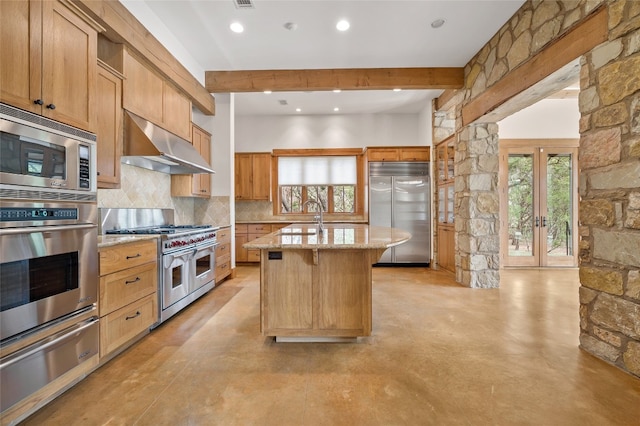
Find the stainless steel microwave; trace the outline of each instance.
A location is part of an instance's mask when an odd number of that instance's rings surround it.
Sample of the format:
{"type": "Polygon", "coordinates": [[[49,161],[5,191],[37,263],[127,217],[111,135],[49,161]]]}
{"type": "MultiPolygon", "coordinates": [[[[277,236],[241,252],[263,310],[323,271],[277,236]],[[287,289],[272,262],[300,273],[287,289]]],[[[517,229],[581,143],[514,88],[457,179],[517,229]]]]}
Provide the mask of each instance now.
{"type": "Polygon", "coordinates": [[[97,190],[96,173],[96,135],[5,104],[0,104],[0,183],[4,184],[31,187],[93,192],[97,190]]]}

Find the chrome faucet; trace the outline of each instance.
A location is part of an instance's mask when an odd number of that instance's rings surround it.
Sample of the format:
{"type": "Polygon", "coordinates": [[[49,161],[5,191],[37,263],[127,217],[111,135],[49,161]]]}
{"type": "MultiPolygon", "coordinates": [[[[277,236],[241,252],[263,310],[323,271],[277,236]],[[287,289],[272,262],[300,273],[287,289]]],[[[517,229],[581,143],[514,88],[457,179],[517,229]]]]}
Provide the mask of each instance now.
{"type": "Polygon", "coordinates": [[[304,212],[304,208],[309,204],[314,204],[318,207],[319,215],[314,217],[318,222],[318,231],[321,235],[322,234],[324,229],[323,220],[323,211],[322,206],[320,202],[314,199],[308,199],[308,200],[304,202],[302,207],[304,212]]]}

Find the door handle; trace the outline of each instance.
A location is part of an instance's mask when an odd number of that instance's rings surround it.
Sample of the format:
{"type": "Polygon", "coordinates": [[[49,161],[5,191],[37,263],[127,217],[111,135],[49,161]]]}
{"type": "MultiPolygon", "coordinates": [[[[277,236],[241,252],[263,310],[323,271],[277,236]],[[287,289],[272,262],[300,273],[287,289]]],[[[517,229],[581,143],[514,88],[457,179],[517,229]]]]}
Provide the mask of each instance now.
{"type": "Polygon", "coordinates": [[[535,226],[536,228],[539,227],[540,224],[539,217],[536,216],[535,219],[535,226]]]}
{"type": "Polygon", "coordinates": [[[545,218],[543,215],[542,220],[542,226],[545,227],[547,226],[546,216],[545,218]]]}

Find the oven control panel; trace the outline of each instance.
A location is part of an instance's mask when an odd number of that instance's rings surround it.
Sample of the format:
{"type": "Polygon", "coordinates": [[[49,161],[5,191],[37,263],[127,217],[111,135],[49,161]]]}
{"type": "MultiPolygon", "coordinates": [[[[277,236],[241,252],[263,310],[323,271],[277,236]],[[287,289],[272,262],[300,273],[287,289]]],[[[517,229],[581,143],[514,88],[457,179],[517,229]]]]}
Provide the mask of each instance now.
{"type": "Polygon", "coordinates": [[[40,220],[78,220],[78,208],[0,208],[0,222],[8,222],[40,220]]]}
{"type": "Polygon", "coordinates": [[[214,232],[207,232],[203,233],[199,233],[190,235],[179,236],[163,241],[163,251],[170,251],[175,250],[180,248],[194,245],[198,245],[206,243],[215,243],[217,238],[216,233],[214,232]]]}

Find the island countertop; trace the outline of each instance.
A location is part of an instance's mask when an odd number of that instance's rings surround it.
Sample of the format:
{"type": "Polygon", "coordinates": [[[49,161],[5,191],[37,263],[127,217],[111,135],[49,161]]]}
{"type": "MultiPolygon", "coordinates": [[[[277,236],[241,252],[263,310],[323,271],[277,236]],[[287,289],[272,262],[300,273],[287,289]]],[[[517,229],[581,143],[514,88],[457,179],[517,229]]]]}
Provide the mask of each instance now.
{"type": "Polygon", "coordinates": [[[319,235],[317,231],[317,225],[307,223],[290,225],[277,231],[244,244],[243,247],[249,249],[384,249],[407,242],[411,237],[410,233],[401,229],[360,224],[339,224],[325,223],[323,233],[319,235]]]}

